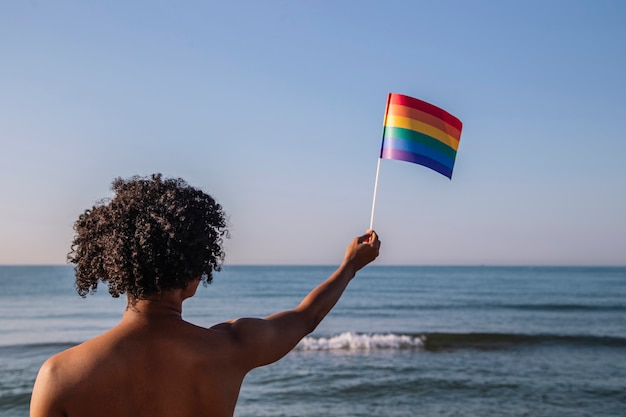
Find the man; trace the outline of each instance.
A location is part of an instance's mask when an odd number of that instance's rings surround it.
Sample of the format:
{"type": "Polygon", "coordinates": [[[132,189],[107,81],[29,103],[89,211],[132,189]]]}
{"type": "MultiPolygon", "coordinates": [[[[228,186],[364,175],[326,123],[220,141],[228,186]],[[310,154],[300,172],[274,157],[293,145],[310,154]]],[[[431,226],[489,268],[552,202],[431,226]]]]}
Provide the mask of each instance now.
{"type": "Polygon", "coordinates": [[[310,292],[295,309],[274,314],[264,319],[244,318],[216,325],[208,329],[181,320],[182,301],[194,295],[200,281],[211,282],[213,270],[219,270],[223,257],[222,240],[227,234],[222,208],[210,196],[178,179],[164,179],[158,174],[148,178],[117,179],[113,184],[115,197],[86,211],[75,223],[76,233],[69,258],[76,266],[76,288],[82,296],[97,288],[98,282],[107,283],[111,295],[127,294],[128,305],[120,323],[104,334],[52,357],[42,366],[34,386],[31,404],[31,417],[168,416],[232,416],[244,377],[251,369],[277,361],[293,349],[300,340],[314,329],[333,307],[356,272],[379,256],[380,241],[373,230],[351,241],[339,268],[325,281],[310,292]]]}

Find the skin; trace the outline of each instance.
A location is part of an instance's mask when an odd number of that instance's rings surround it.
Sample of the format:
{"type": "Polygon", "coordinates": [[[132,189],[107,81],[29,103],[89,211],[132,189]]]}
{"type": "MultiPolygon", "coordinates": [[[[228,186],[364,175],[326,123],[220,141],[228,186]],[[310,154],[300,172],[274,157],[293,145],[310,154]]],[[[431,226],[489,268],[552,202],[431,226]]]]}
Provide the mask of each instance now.
{"type": "Polygon", "coordinates": [[[357,271],[378,257],[380,242],[375,232],[369,231],[363,235],[353,239],[347,248],[343,262],[333,274],[309,293],[295,309],[274,314],[263,319],[243,318],[215,325],[208,329],[197,326],[182,320],[182,302],[195,294],[199,281],[195,281],[185,289],[167,291],[149,299],[134,300],[127,308],[120,323],[109,331],[91,340],[53,356],[41,367],[33,390],[30,413],[31,417],[115,416],[119,417],[134,416],[167,417],[233,416],[241,385],[246,374],[254,368],[275,362],[291,351],[302,338],[312,332],[334,306],[357,271]]]}

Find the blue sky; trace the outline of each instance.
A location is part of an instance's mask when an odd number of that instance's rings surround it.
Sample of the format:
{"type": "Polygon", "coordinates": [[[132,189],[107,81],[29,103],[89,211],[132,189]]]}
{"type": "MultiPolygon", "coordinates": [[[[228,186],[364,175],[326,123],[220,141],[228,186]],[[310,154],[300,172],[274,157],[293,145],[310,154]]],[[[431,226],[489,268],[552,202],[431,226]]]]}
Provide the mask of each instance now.
{"type": "Polygon", "coordinates": [[[398,161],[382,160],[374,227],[384,240],[380,264],[626,265],[626,137],[623,127],[626,117],[626,3],[619,1],[331,1],[305,2],[115,1],[9,1],[0,3],[0,264],[63,264],[69,249],[76,217],[100,198],[109,196],[113,178],[162,172],[166,176],[179,177],[215,196],[228,212],[232,238],[227,242],[227,264],[334,264],[340,262],[347,242],[369,226],[383,112],[388,91],[411,95],[444,108],[465,122],[452,181],[421,166],[398,161]]]}

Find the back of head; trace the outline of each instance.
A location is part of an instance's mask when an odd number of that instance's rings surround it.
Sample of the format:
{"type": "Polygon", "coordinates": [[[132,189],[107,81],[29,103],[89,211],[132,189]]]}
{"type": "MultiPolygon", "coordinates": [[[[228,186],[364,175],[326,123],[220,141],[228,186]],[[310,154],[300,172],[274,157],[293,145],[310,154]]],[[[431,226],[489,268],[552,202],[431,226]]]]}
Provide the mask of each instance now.
{"type": "Polygon", "coordinates": [[[181,179],[163,179],[159,173],[148,178],[135,177],[125,180],[118,177],[111,186],[116,195],[110,200],[101,202],[83,213],[74,224],[75,234],[68,260],[75,265],[77,291],[82,296],[96,290],[99,282],[107,283],[112,296],[117,297],[121,294],[126,294],[132,299],[142,299],[165,290],[184,288],[192,281],[199,279],[211,283],[213,270],[219,270],[224,257],[222,246],[223,240],[227,236],[226,221],[222,208],[210,195],[190,186],[181,179]]]}

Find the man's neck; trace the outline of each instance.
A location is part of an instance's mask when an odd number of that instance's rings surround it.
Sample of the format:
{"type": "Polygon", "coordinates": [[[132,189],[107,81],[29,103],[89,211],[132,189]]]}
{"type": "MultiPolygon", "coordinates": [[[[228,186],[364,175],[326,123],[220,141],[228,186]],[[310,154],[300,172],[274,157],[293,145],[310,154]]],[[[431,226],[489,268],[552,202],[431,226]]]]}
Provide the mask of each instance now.
{"type": "Polygon", "coordinates": [[[180,290],[168,291],[152,296],[147,299],[129,299],[124,315],[123,321],[131,320],[134,321],[173,319],[178,320],[182,320],[182,303],[185,298],[180,290]]]}

